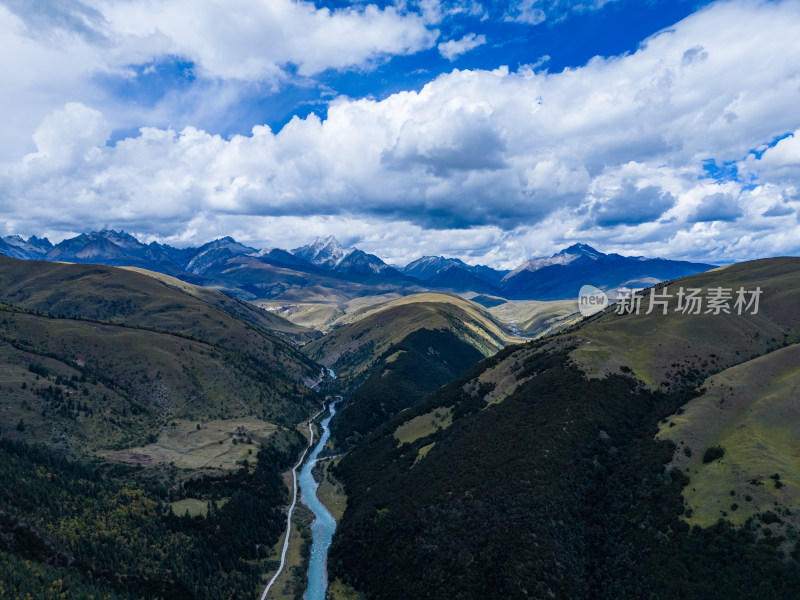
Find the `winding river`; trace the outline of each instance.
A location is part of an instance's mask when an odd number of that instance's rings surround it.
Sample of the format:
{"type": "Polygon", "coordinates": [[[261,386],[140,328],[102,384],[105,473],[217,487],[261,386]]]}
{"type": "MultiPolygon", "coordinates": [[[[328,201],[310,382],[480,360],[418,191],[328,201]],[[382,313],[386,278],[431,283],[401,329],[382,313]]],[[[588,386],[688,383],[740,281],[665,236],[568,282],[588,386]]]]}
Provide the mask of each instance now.
{"type": "Polygon", "coordinates": [[[329,405],[330,413],[321,423],[322,435],[300,471],[298,480],[301,493],[301,500],[311,509],[315,516],[312,526],[312,533],[313,537],[308,570],[308,586],[304,596],[305,600],[325,600],[328,583],[327,570],[327,557],[336,525],[335,519],[320,501],[316,493],[317,485],[312,475],[312,470],[317,461],[319,455],[330,437],[329,424],[335,413],[335,407],[338,401],[334,401],[329,405]]]}

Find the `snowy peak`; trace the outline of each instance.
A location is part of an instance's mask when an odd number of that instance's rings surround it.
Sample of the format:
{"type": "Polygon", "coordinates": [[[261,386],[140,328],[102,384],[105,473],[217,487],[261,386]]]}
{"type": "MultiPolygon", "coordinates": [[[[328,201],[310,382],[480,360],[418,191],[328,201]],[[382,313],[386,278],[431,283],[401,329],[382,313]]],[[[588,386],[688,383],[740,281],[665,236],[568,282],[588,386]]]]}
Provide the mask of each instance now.
{"type": "Polygon", "coordinates": [[[463,268],[467,266],[459,259],[447,258],[440,256],[425,256],[408,264],[402,269],[405,274],[424,281],[435,277],[439,272],[452,266],[457,266],[463,268]]]}
{"type": "Polygon", "coordinates": [[[456,258],[447,258],[440,256],[425,256],[410,263],[403,268],[403,272],[407,275],[428,283],[448,289],[467,291],[471,290],[490,293],[497,293],[497,287],[507,271],[499,271],[486,266],[478,265],[469,265],[456,258]]]}
{"type": "Polygon", "coordinates": [[[593,260],[597,260],[606,256],[606,255],[585,244],[574,244],[558,252],[549,257],[542,257],[534,258],[524,263],[509,273],[504,278],[504,282],[512,279],[521,272],[526,271],[533,272],[545,267],[556,265],[567,265],[580,258],[585,258],[593,260]]]}
{"type": "Polygon", "coordinates": [[[41,259],[53,246],[47,238],[38,238],[32,235],[27,241],[17,235],[11,235],[4,238],[0,238],[0,253],[16,258],[25,259],[41,259]]]}
{"type": "Polygon", "coordinates": [[[292,254],[306,261],[324,268],[331,269],[338,265],[346,255],[345,251],[333,235],[323,238],[317,237],[314,242],[308,245],[292,250],[292,254]]]}
{"type": "Polygon", "coordinates": [[[336,264],[334,271],[362,276],[383,275],[401,275],[398,271],[385,263],[378,257],[358,249],[352,249],[336,264]]]}
{"type": "Polygon", "coordinates": [[[103,230],[99,232],[93,232],[89,235],[98,239],[104,239],[122,248],[141,250],[145,246],[139,240],[123,230],[119,232],[112,230],[103,230]]]}
{"type": "Polygon", "coordinates": [[[244,245],[238,242],[229,236],[227,236],[202,245],[195,253],[185,268],[189,272],[195,274],[202,274],[208,271],[212,267],[223,261],[238,255],[245,255],[258,253],[256,249],[244,245]]]}
{"type": "Polygon", "coordinates": [[[580,256],[584,256],[595,260],[606,255],[586,244],[577,243],[553,255],[553,257],[561,255],[580,256]]]}

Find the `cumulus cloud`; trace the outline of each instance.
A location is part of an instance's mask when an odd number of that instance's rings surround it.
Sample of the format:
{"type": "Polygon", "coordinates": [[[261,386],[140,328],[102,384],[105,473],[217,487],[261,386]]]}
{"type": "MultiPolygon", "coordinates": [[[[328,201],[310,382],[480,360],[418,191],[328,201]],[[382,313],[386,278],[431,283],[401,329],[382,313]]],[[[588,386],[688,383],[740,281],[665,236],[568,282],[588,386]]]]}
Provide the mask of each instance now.
{"type": "Polygon", "coordinates": [[[100,154],[111,132],[107,122],[100,112],[79,103],[67,103],[63,109],[54,112],[46,117],[34,134],[33,139],[37,148],[37,152],[26,157],[28,164],[35,162],[48,169],[67,166],[72,166],[73,161],[91,160],[92,155],[100,154]]]}
{"type": "Polygon", "coordinates": [[[507,13],[507,20],[532,25],[536,25],[543,22],[547,19],[547,15],[542,7],[543,3],[539,0],[523,0],[507,13]]]}
{"type": "Polygon", "coordinates": [[[395,144],[382,154],[382,164],[396,170],[405,170],[416,165],[424,167],[427,171],[436,175],[445,176],[455,171],[463,171],[488,169],[493,170],[502,168],[505,164],[503,153],[506,148],[502,130],[492,121],[492,107],[484,102],[471,102],[463,97],[455,97],[443,103],[434,114],[423,115],[421,111],[417,118],[403,123],[395,144]]]}
{"type": "Polygon", "coordinates": [[[448,60],[453,61],[463,54],[486,43],[486,37],[482,34],[478,35],[470,33],[457,40],[451,39],[446,42],[440,43],[437,47],[441,55],[448,60]]]}
{"type": "Polygon", "coordinates": [[[279,77],[285,64],[295,64],[300,75],[312,75],[330,68],[338,69],[361,65],[384,54],[407,54],[432,46],[439,32],[427,30],[421,15],[413,13],[402,14],[392,6],[381,9],[374,5],[339,9],[317,8],[313,3],[294,0],[273,0],[255,3],[248,0],[230,0],[223,3],[207,1],[179,0],[172,2],[103,0],[103,13],[117,33],[135,44],[137,40],[148,40],[148,47],[156,37],[164,37],[161,51],[191,58],[203,73],[211,77],[259,80],[279,77]]]}
{"type": "MultiPolygon", "coordinates": [[[[271,0],[267,2],[198,0],[178,0],[167,2],[152,0],[64,0],[60,2],[0,0],[0,36],[5,50],[0,57],[0,74],[5,92],[0,97],[0,125],[10,143],[0,146],[0,159],[7,158],[30,141],[30,133],[46,114],[63,105],[64,98],[113,111],[114,128],[125,128],[159,119],[159,106],[146,112],[134,103],[116,102],[102,84],[105,77],[132,81],[168,61],[182,61],[191,65],[193,75],[203,80],[198,92],[224,101],[226,94],[238,94],[244,87],[257,84],[268,90],[293,78],[313,76],[329,69],[368,69],[389,56],[409,54],[434,47],[439,34],[424,12],[404,11],[391,6],[380,9],[372,3],[336,9],[316,8],[313,2],[298,0],[271,0]]],[[[186,110],[187,100],[172,98],[180,110],[186,110]]],[[[203,98],[188,98],[202,110],[203,98]]],[[[207,109],[227,110],[227,104],[207,109]]]]}
{"type": "Polygon", "coordinates": [[[168,236],[178,231],[181,240],[206,241],[210,233],[240,232],[245,240],[270,239],[273,225],[302,243],[310,234],[309,222],[338,233],[337,223],[348,223],[361,232],[365,247],[382,255],[402,257],[413,239],[427,241],[426,253],[457,248],[456,237],[481,248],[495,264],[508,264],[560,244],[583,240],[608,250],[720,261],[798,251],[798,219],[775,219],[777,212],[798,211],[797,108],[800,103],[800,43],[793,25],[800,20],[798,3],[742,1],[716,4],[652,38],[633,54],[591,61],[585,66],[560,72],[453,70],[416,91],[398,93],[382,100],[338,98],[330,106],[326,117],[294,118],[277,133],[264,125],[228,139],[190,127],[178,131],[150,127],[112,145],[105,145],[102,118],[88,106],[68,105],[43,121],[31,154],[0,174],[0,199],[17,231],[39,233],[35,223],[58,223],[62,231],[78,231],[111,223],[133,230],[168,236]],[[747,180],[714,181],[702,167],[709,160],[737,165],[747,180]],[[55,173],[51,162],[71,166],[55,173]],[[390,241],[394,234],[405,240],[401,246],[390,241]]]}
{"type": "Polygon", "coordinates": [[[631,182],[626,182],[622,188],[615,191],[613,196],[599,201],[591,207],[591,211],[595,224],[601,227],[606,227],[620,225],[635,225],[656,220],[675,204],[676,199],[669,191],[665,191],[660,186],[650,185],[640,188],[631,182]]]}
{"type": "Polygon", "coordinates": [[[744,172],[755,178],[778,179],[793,181],[800,181],[800,128],[762,151],[759,156],[757,152],[751,152],[741,166],[744,172]]]}
{"type": "Polygon", "coordinates": [[[717,193],[703,197],[696,210],[693,216],[693,220],[700,222],[713,221],[729,221],[738,218],[742,213],[735,199],[722,193],[717,193]]]}

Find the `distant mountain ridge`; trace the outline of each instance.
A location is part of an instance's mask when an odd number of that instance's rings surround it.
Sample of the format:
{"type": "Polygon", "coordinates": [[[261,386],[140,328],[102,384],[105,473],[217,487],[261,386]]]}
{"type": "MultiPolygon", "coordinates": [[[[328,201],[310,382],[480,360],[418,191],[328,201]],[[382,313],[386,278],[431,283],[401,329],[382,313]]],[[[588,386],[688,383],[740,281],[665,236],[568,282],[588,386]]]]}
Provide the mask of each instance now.
{"type": "Polygon", "coordinates": [[[699,273],[714,268],[710,264],[605,254],[585,244],[575,244],[548,257],[533,258],[510,272],[481,265],[470,265],[457,258],[424,256],[400,268],[389,265],[377,256],[356,248],[344,248],[333,235],[289,251],[278,248],[260,250],[240,243],[228,235],[198,247],[178,248],[156,242],[145,244],[127,232],[105,229],[98,232],[84,233],[53,245],[47,238],[10,236],[0,239],[0,254],[22,259],[103,264],[113,266],[135,266],[171,275],[193,283],[216,288],[243,299],[276,298],[292,290],[318,288],[351,297],[394,291],[409,293],[430,290],[487,294],[513,300],[549,300],[575,298],[582,284],[591,284],[606,290],[622,286],[646,287],[658,282],[699,273]]]}
{"type": "Polygon", "coordinates": [[[623,256],[615,253],[605,254],[585,244],[575,244],[547,258],[536,258],[518,267],[503,278],[501,288],[504,297],[511,299],[524,299],[553,300],[575,297],[583,284],[590,284],[604,290],[609,290],[622,287],[635,288],[650,287],[656,283],[699,273],[712,269],[716,265],[652,258],[623,256]]]}

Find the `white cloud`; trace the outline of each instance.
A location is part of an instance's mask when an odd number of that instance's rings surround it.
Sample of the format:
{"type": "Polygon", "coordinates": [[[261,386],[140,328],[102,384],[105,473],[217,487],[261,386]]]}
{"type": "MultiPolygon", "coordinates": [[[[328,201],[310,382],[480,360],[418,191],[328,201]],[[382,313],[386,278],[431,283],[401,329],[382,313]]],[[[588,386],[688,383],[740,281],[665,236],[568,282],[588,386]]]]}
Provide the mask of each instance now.
{"type": "Polygon", "coordinates": [[[511,4],[505,15],[505,20],[530,25],[537,25],[547,20],[559,21],[565,19],[572,13],[583,13],[600,9],[617,0],[521,0],[511,4]]]}
{"type": "Polygon", "coordinates": [[[97,0],[111,27],[133,47],[153,48],[153,41],[162,38],[161,51],[184,56],[196,62],[202,73],[212,78],[258,80],[281,78],[285,63],[296,64],[300,75],[313,75],[330,68],[339,69],[362,65],[385,54],[403,54],[412,53],[432,45],[438,33],[427,30],[421,15],[401,14],[392,6],[380,10],[374,5],[332,11],[326,8],[317,9],[313,3],[294,0],[271,0],[267,3],[244,0],[213,1],[179,0],[167,3],[154,0],[131,2],[120,0],[97,0]]]}
{"type": "Polygon", "coordinates": [[[48,169],[75,166],[73,160],[86,161],[102,152],[100,147],[105,145],[111,132],[106,120],[100,112],[78,103],[67,103],[63,109],[54,112],[46,117],[34,134],[33,139],[37,148],[37,152],[26,157],[28,164],[36,162],[48,169]]]}
{"type": "Polygon", "coordinates": [[[540,0],[522,0],[510,10],[506,17],[507,20],[531,25],[536,25],[545,21],[547,17],[545,10],[541,7],[542,3],[540,0]]]}
{"type": "Polygon", "coordinates": [[[6,142],[0,146],[0,160],[19,154],[19,148],[30,150],[30,133],[46,114],[63,105],[66,99],[102,108],[115,129],[156,122],[171,123],[173,119],[159,119],[159,112],[185,110],[188,102],[172,97],[173,107],[146,108],[114,98],[101,83],[108,76],[136,79],[136,68],[152,72],[160,61],[177,58],[194,63],[194,73],[205,82],[197,92],[214,97],[217,107],[205,107],[207,99],[189,98],[199,111],[226,110],[225,94],[238,93],[243,86],[254,83],[276,86],[291,77],[309,77],[329,69],[367,69],[387,56],[409,54],[433,47],[439,34],[423,15],[370,5],[334,10],[316,8],[312,2],[293,0],[252,1],[248,0],[176,0],[168,2],[153,0],[61,0],[57,3],[4,0],[0,2],[0,35],[4,50],[0,58],[0,76],[4,92],[0,97],[0,124],[6,142]]]}
{"type": "Polygon", "coordinates": [[[469,33],[458,40],[451,39],[446,42],[441,43],[437,45],[440,55],[450,61],[453,61],[463,54],[486,43],[486,38],[484,34],[477,35],[473,33],[469,33]]]}
{"type": "Polygon", "coordinates": [[[786,180],[800,182],[800,128],[791,134],[777,142],[774,146],[766,148],[758,159],[754,153],[749,155],[743,165],[744,171],[754,177],[786,180]]]}
{"type": "Polygon", "coordinates": [[[497,264],[509,264],[561,244],[579,241],[598,244],[602,249],[717,261],[800,251],[800,175],[797,158],[800,94],[800,41],[795,30],[800,14],[798,3],[741,1],[716,4],[653,38],[631,55],[590,61],[586,66],[561,72],[457,71],[441,76],[417,92],[401,92],[383,100],[339,98],[330,106],[327,118],[295,118],[278,133],[259,125],[248,135],[227,139],[192,128],[177,131],[149,128],[112,146],[103,146],[104,124],[90,108],[71,105],[44,120],[37,136],[38,149],[0,175],[0,199],[9,224],[22,233],[39,233],[46,222],[52,230],[78,231],[110,223],[131,230],[201,242],[220,234],[239,231],[245,240],[294,239],[290,247],[327,230],[361,238],[366,249],[388,257],[437,252],[473,256],[468,247],[478,248],[497,264]],[[704,177],[703,163],[710,159],[732,162],[752,180],[717,182],[704,177]],[[757,156],[749,152],[791,131],[797,132],[757,156]],[[70,166],[55,173],[43,156],[50,154],[70,166]]]}

